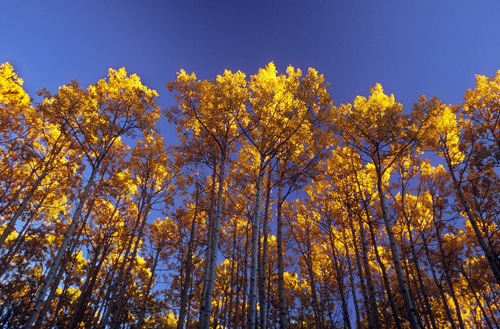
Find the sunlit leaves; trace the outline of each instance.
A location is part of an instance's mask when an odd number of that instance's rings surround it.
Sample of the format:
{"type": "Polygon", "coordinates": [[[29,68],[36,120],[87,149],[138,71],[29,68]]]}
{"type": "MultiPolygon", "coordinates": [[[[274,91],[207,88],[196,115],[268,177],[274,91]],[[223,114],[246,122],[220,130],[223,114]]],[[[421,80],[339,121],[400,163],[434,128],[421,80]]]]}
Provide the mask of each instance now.
{"type": "Polygon", "coordinates": [[[410,112],[377,84],[370,89],[370,96],[357,96],[352,103],[333,107],[324,77],[314,69],[302,70],[290,66],[281,74],[273,62],[251,75],[226,70],[212,80],[201,80],[183,70],[167,86],[178,102],[164,113],[175,124],[180,144],[170,148],[156,125],[161,112],[155,102],[157,92],[143,85],[139,77],[123,69],[109,70],[107,77],[84,89],[75,81],[59,88],[55,94],[42,90],[40,103],[35,105],[22,87],[22,80],[9,63],[0,65],[0,234],[0,326],[23,327],[54,262],[54,282],[48,285],[46,310],[41,312],[38,324],[47,327],[152,327],[198,326],[205,267],[211,260],[215,278],[209,325],[229,328],[244,327],[251,303],[247,295],[252,280],[266,283],[259,288],[268,299],[256,301],[256,308],[267,309],[267,327],[287,327],[279,322],[279,247],[283,256],[284,303],[291,327],[353,327],[356,316],[358,328],[377,325],[395,326],[398,319],[404,328],[409,317],[403,309],[401,275],[405,278],[421,324],[426,327],[498,327],[498,286],[492,265],[498,256],[500,231],[499,146],[500,72],[490,78],[477,76],[475,88],[467,91],[463,102],[454,106],[421,96],[410,112]],[[282,237],[271,235],[282,212],[286,223],[282,237]],[[208,246],[220,238],[220,244],[215,244],[208,260],[208,246]],[[249,255],[255,256],[251,272],[249,255]],[[270,226],[259,225],[262,217],[270,226]],[[217,263],[218,254],[226,260],[217,263]]]}

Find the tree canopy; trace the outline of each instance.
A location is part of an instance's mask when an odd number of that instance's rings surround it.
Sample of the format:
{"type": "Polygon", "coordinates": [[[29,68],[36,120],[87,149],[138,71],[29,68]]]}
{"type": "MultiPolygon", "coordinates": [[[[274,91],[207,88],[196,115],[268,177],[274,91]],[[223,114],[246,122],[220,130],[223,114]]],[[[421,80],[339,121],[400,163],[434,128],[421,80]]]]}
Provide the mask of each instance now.
{"type": "Polygon", "coordinates": [[[22,79],[8,62],[0,65],[0,327],[5,328],[326,328],[500,328],[500,70],[492,77],[476,76],[476,88],[465,91],[463,103],[446,105],[436,97],[417,96],[413,109],[404,109],[395,96],[386,94],[380,84],[370,87],[368,96],[357,96],[352,103],[333,105],[324,76],[312,68],[305,72],[290,66],[281,74],[272,62],[253,75],[227,71],[211,80],[200,80],[182,69],[166,88],[175,94],[176,102],[163,113],[174,126],[180,143],[167,146],[158,123],[162,113],[155,101],[158,93],[144,85],[136,74],[110,69],[107,77],[83,89],[74,79],[53,94],[41,88],[38,103],[25,92],[22,79]]]}

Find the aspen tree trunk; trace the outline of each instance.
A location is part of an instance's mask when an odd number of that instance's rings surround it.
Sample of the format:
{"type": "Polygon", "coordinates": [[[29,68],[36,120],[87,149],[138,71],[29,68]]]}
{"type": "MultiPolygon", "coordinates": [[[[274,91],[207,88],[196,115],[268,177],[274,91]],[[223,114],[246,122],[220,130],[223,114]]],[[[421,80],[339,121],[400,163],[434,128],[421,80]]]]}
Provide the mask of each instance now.
{"type": "MultiPolygon", "coordinates": [[[[382,272],[382,276],[385,287],[388,300],[391,307],[392,314],[395,321],[396,327],[398,329],[402,329],[402,326],[398,316],[398,314],[392,294],[391,288],[389,282],[385,265],[382,260],[380,256],[378,251],[376,238],[370,213],[366,199],[362,199],[363,209],[365,213],[367,219],[367,223],[369,228],[370,236],[374,249],[376,258],[378,263],[381,268],[382,272]]],[[[359,187],[361,187],[357,176],[356,174],[356,180],[359,187]]],[[[363,229],[361,227],[361,233],[364,237],[363,229]]],[[[360,226],[363,224],[360,220],[360,226]]]]}
{"type": "MultiPolygon", "coordinates": [[[[137,222],[140,226],[136,225],[136,228],[133,233],[131,241],[134,247],[129,263],[124,273],[124,278],[120,282],[121,288],[119,292],[118,300],[118,304],[113,315],[111,329],[118,328],[120,324],[120,317],[122,313],[123,305],[125,302],[125,296],[129,281],[130,276],[134,265],[135,264],[139,248],[140,242],[144,234],[144,229],[147,219],[147,215],[151,209],[151,196],[148,192],[144,192],[143,196],[147,199],[143,201],[138,215],[137,222]],[[137,238],[134,237],[137,233],[137,238]],[[135,238],[135,245],[133,242],[135,238]]],[[[126,265],[127,260],[126,256],[124,259],[125,265],[126,265]]]]}
{"type": "Polygon", "coordinates": [[[233,314],[233,308],[235,303],[233,302],[234,296],[234,287],[236,283],[234,282],[235,278],[235,271],[238,271],[238,264],[239,263],[235,262],[236,257],[235,253],[236,245],[236,233],[235,231],[233,242],[233,249],[232,256],[233,262],[231,263],[231,267],[230,284],[231,288],[229,297],[230,301],[228,313],[228,316],[227,327],[230,328],[232,324],[233,314]]]}
{"type": "Polygon", "coordinates": [[[146,290],[143,296],[143,304],[141,308],[141,310],[139,314],[139,321],[137,327],[137,329],[142,329],[143,326],[145,321],[145,315],[148,304],[149,304],[150,292],[153,285],[156,268],[159,261],[160,251],[162,250],[163,246],[159,245],[156,251],[156,253],[155,258],[154,258],[151,270],[151,275],[148,282],[146,290]]]}
{"type": "Polygon", "coordinates": [[[103,252],[97,264],[98,257],[98,253],[100,250],[101,246],[99,246],[91,265],[89,273],[81,290],[81,294],[78,299],[73,315],[69,322],[68,329],[76,329],[85,313],[87,304],[92,294],[95,284],[97,280],[98,274],[105,260],[107,255],[106,251],[103,252]]]}
{"type": "MultiPolygon", "coordinates": [[[[61,265],[56,276],[49,294],[42,307],[39,313],[36,321],[32,328],[41,328],[45,317],[46,312],[48,311],[51,305],[53,299],[57,290],[59,282],[61,281],[62,277],[65,272],[70,257],[75,247],[69,249],[68,252],[62,260],[61,265]]],[[[56,311],[55,314],[59,314],[56,311]]],[[[59,307],[59,302],[58,305],[59,307]]]]}
{"type": "Polygon", "coordinates": [[[362,294],[364,307],[366,312],[366,316],[368,321],[368,325],[370,329],[374,328],[374,324],[370,306],[369,304],[367,291],[365,281],[365,276],[363,273],[363,268],[361,264],[360,254],[356,237],[357,235],[351,216],[349,214],[349,222],[352,233],[353,239],[353,243],[355,255],[357,269],[362,294]]]}
{"type": "MultiPolygon", "coordinates": [[[[320,309],[320,305],[318,300],[318,296],[316,288],[316,282],[314,274],[313,266],[312,262],[313,262],[311,255],[308,255],[308,260],[307,264],[310,280],[311,291],[313,308],[316,325],[315,326],[319,329],[323,329],[324,325],[323,317],[322,313],[320,309]]],[[[310,253],[312,249],[310,239],[308,242],[309,246],[308,247],[308,252],[310,253]]]]}
{"type": "Polygon", "coordinates": [[[446,258],[445,251],[442,242],[441,234],[439,226],[435,226],[436,232],[436,236],[440,253],[442,265],[443,265],[443,270],[445,277],[446,282],[448,286],[449,292],[451,296],[454,303],[458,321],[460,329],[465,329],[465,325],[462,318],[461,312],[460,305],[456,296],[455,290],[451,278],[449,271],[449,267],[448,262],[446,258]]]}
{"type": "Polygon", "coordinates": [[[398,316],[398,314],[393,297],[392,292],[389,281],[387,275],[387,271],[384,263],[381,258],[377,247],[376,238],[372,222],[368,221],[369,228],[370,234],[373,244],[376,258],[378,263],[381,268],[383,280],[386,290],[387,298],[388,298],[394,320],[395,320],[396,328],[402,329],[401,322],[398,316]]]}
{"type": "Polygon", "coordinates": [[[212,256],[213,233],[214,221],[215,196],[216,170],[216,164],[214,163],[212,175],[212,185],[210,193],[210,199],[208,215],[208,224],[207,243],[207,247],[205,255],[204,273],[202,293],[200,301],[199,324],[199,328],[202,329],[202,326],[205,325],[206,305],[207,291],[209,283],[209,279],[210,263],[212,256]]]}
{"type": "MultiPolygon", "coordinates": [[[[279,321],[280,329],[288,329],[287,309],[285,299],[284,274],[283,246],[282,235],[282,206],[283,202],[282,197],[282,186],[280,183],[278,186],[277,215],[277,233],[278,273],[278,279],[279,301],[279,321]]],[[[281,178],[281,171],[280,176],[281,178]]]]}
{"type": "MultiPolygon", "coordinates": [[[[106,326],[105,322],[109,321],[110,311],[113,306],[114,301],[116,293],[116,290],[112,284],[116,284],[113,282],[116,272],[116,276],[119,277],[123,271],[124,262],[115,261],[107,272],[104,280],[103,281],[103,286],[107,287],[107,289],[102,289],[105,291],[100,297],[98,314],[105,314],[102,316],[97,316],[95,321],[99,323],[93,326],[97,328],[102,328],[106,326]]],[[[120,252],[115,259],[119,259],[123,254],[123,258],[128,258],[129,247],[124,250],[120,250],[120,252]]]]}
{"type": "Polygon", "coordinates": [[[431,257],[430,252],[427,241],[424,238],[424,247],[426,255],[428,260],[429,266],[434,282],[436,285],[439,291],[441,299],[441,302],[443,306],[444,310],[444,312],[452,329],[456,329],[456,326],[447,303],[447,299],[444,293],[444,290],[441,281],[437,277],[436,271],[433,265],[433,260],[431,257]]]}
{"type": "Polygon", "coordinates": [[[355,308],[356,322],[356,329],[360,329],[361,325],[360,315],[359,312],[359,308],[354,281],[354,278],[352,265],[350,257],[350,251],[347,245],[347,241],[345,231],[344,229],[343,233],[344,241],[344,246],[346,254],[347,261],[349,272],[350,287],[351,287],[353,298],[353,303],[355,308]]]}
{"type": "Polygon", "coordinates": [[[307,264],[308,274],[310,282],[312,301],[313,310],[315,321],[315,328],[322,329],[324,323],[322,314],[320,310],[317,293],[316,288],[316,284],[312,262],[312,258],[310,254],[311,248],[311,244],[309,239],[307,249],[307,254],[302,251],[307,260],[306,262],[307,264]]]}
{"type": "MultiPolygon", "coordinates": [[[[424,284],[422,276],[422,272],[420,268],[420,264],[419,259],[415,245],[412,232],[409,224],[409,220],[407,218],[407,230],[409,234],[411,250],[412,252],[414,263],[416,269],[419,286],[424,298],[424,302],[429,315],[430,322],[433,329],[438,329],[435,319],[433,310],[432,310],[426,288],[424,284]]],[[[403,210],[405,206],[403,203],[403,210]]]]}
{"type": "Polygon", "coordinates": [[[203,323],[201,323],[200,329],[209,329],[211,316],[212,299],[215,280],[217,258],[221,220],[222,214],[223,193],[225,177],[225,171],[226,159],[224,151],[221,158],[219,176],[219,183],[217,197],[217,207],[215,221],[213,231],[213,242],[212,246],[208,282],[205,301],[205,311],[203,317],[203,323]]]}
{"type": "MultiPolygon", "coordinates": [[[[224,325],[225,328],[230,328],[231,326],[232,315],[233,307],[234,285],[235,285],[234,280],[234,274],[237,269],[235,265],[235,251],[236,239],[233,239],[232,254],[232,258],[230,276],[229,285],[230,289],[228,299],[228,303],[226,311],[227,313],[226,319],[224,325]]],[[[236,234],[234,234],[234,237],[236,237],[236,234]]]]}
{"type": "Polygon", "coordinates": [[[191,327],[192,317],[192,313],[190,312],[193,298],[193,282],[191,279],[191,286],[189,291],[187,308],[186,321],[186,328],[190,328],[191,327]]]}
{"type": "Polygon", "coordinates": [[[336,273],[336,278],[340,296],[341,298],[341,304],[344,324],[344,328],[352,329],[349,313],[346,296],[345,297],[345,292],[343,274],[340,266],[340,262],[337,256],[337,251],[335,245],[335,241],[330,231],[329,237],[330,241],[330,245],[332,246],[332,254],[333,266],[336,273]]]}
{"type": "Polygon", "coordinates": [[[38,294],[33,308],[23,329],[30,329],[36,320],[42,304],[47,294],[47,292],[53,281],[56,271],[60,264],[63,255],[67,249],[68,244],[77,225],[85,202],[92,186],[99,167],[104,157],[103,153],[97,160],[92,169],[91,175],[77,206],[74,214],[73,214],[71,223],[65,235],[62,243],[55,257],[45,280],[38,294]]]}
{"type": "Polygon", "coordinates": [[[128,241],[123,260],[120,264],[120,267],[117,276],[120,288],[112,287],[109,289],[112,290],[111,299],[104,315],[101,320],[100,327],[104,329],[107,326],[111,318],[111,328],[115,328],[118,324],[125,291],[128,284],[129,273],[134,263],[140,239],[141,238],[145,222],[147,216],[142,214],[147,214],[150,203],[150,197],[148,200],[146,208],[145,205],[145,191],[144,188],[141,192],[139,210],[134,225],[130,234],[131,237],[128,241]],[[133,245],[134,247],[129,265],[127,267],[127,264],[132,247],[133,245]],[[134,237],[138,231],[138,238],[134,237]],[[134,240],[138,242],[134,245],[134,240]]]}
{"type": "MultiPolygon", "coordinates": [[[[411,264],[409,264],[408,253],[406,252],[401,252],[401,262],[403,265],[401,266],[408,270],[404,271],[406,281],[408,284],[408,290],[414,304],[414,307],[417,313],[419,311],[418,307],[420,300],[420,295],[413,297],[412,290],[412,285],[414,290],[414,291],[418,291],[417,283],[410,278],[410,273],[412,269],[411,264]]],[[[426,328],[429,326],[425,326],[422,320],[422,316],[417,316],[418,323],[421,328],[426,328]]],[[[400,239],[403,244],[403,232],[401,229],[400,234],[400,239]]],[[[405,251],[407,250],[405,247],[405,251]]]]}
{"type": "MultiPolygon", "coordinates": [[[[66,267],[72,254],[76,248],[76,244],[74,242],[68,250],[60,265],[60,267],[57,275],[53,281],[50,293],[44,303],[42,308],[39,313],[36,321],[33,328],[41,328],[45,316],[51,305],[52,301],[55,296],[58,287],[64,273],[65,273],[66,267]]],[[[75,240],[78,240],[83,232],[84,226],[90,216],[94,203],[95,199],[93,199],[88,207],[87,213],[83,221],[82,220],[82,225],[76,235],[75,240]]],[[[59,306],[60,299],[58,304],[59,306]]]]}
{"type": "Polygon", "coordinates": [[[361,241],[362,258],[363,262],[368,295],[369,301],[368,308],[369,306],[371,316],[372,316],[371,320],[375,328],[379,329],[381,328],[380,315],[378,311],[374,285],[372,277],[372,270],[369,263],[368,256],[368,239],[366,238],[364,225],[363,221],[362,216],[358,216],[359,222],[359,229],[361,241]]]}
{"type": "MultiPolygon", "coordinates": [[[[93,291],[100,270],[107,256],[110,245],[109,242],[109,238],[106,234],[99,244],[93,255],[92,260],[88,268],[88,274],[81,290],[81,292],[73,312],[73,315],[69,321],[68,329],[75,329],[78,325],[85,312],[87,304],[93,291]],[[102,253],[100,249],[104,249],[102,253]]],[[[118,203],[110,217],[112,219],[118,211],[118,203]]],[[[87,214],[90,215],[90,210],[87,214]]]]}
{"type": "Polygon", "coordinates": [[[268,245],[267,238],[268,240],[267,226],[269,215],[270,200],[271,180],[271,169],[270,169],[267,183],[266,192],[266,199],[264,219],[263,226],[263,235],[262,258],[261,270],[260,283],[260,290],[259,288],[260,296],[259,295],[260,303],[260,329],[267,329],[267,303],[266,296],[267,298],[266,290],[267,268],[267,253],[268,245]]]}
{"type": "Polygon", "coordinates": [[[256,329],[256,316],[257,292],[257,276],[258,248],[260,225],[260,214],[262,194],[262,185],[265,165],[264,160],[261,158],[257,180],[256,193],[256,201],[253,219],[253,223],[251,251],[251,265],[250,284],[248,298],[249,303],[247,316],[247,329],[256,329]]]}
{"type": "MultiPolygon", "coordinates": [[[[243,270],[242,290],[242,294],[243,300],[241,304],[241,311],[240,324],[243,329],[247,329],[246,324],[247,326],[247,322],[244,315],[248,313],[248,295],[247,293],[249,284],[248,275],[248,266],[247,257],[242,257],[242,262],[244,265],[243,270]]],[[[251,245],[250,232],[248,225],[246,230],[245,249],[245,255],[250,254],[250,243],[251,245]]]]}
{"type": "Polygon", "coordinates": [[[399,256],[399,251],[397,246],[395,237],[389,217],[385,197],[382,186],[382,178],[380,170],[380,164],[376,163],[377,171],[377,189],[384,222],[388,236],[395,270],[400,287],[407,312],[409,320],[410,326],[413,329],[419,329],[416,311],[412,303],[402,268],[399,256]]]}
{"type": "Polygon", "coordinates": [[[193,247],[195,235],[196,224],[199,202],[199,186],[197,186],[195,201],[195,208],[191,225],[190,234],[188,245],[187,258],[185,262],[186,271],[185,280],[183,285],[181,289],[181,296],[180,305],[179,316],[177,324],[177,329],[183,329],[185,321],[187,302],[188,292],[191,285],[191,275],[193,264],[192,265],[193,251],[193,247]]]}

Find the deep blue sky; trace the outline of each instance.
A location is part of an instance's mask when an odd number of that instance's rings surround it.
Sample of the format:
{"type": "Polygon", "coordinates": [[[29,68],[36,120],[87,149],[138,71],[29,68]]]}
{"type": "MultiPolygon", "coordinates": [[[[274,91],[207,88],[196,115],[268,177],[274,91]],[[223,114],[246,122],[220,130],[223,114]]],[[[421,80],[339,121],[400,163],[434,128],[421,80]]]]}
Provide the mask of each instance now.
{"type": "MultiPolygon", "coordinates": [[[[500,1],[435,1],[287,0],[177,1],[127,0],[55,1],[23,0],[19,1],[5,1],[0,6],[0,62],[9,61],[25,80],[25,89],[34,97],[37,90],[43,87],[53,91],[75,78],[84,87],[106,76],[108,68],[126,67],[128,73],[137,73],[145,84],[159,92],[158,104],[164,108],[174,105],[174,100],[165,87],[166,82],[174,79],[181,68],[197,74],[199,78],[213,79],[225,69],[241,70],[249,76],[272,60],[282,73],[289,64],[304,70],[314,66],[331,84],[329,90],[336,104],[353,101],[356,95],[368,95],[370,86],[380,81],[387,93],[391,93],[409,110],[420,94],[437,95],[446,103],[459,103],[466,89],[474,87],[474,74],[492,76],[500,67],[500,1]]],[[[164,126],[163,133],[173,139],[173,131],[164,126]]]]}

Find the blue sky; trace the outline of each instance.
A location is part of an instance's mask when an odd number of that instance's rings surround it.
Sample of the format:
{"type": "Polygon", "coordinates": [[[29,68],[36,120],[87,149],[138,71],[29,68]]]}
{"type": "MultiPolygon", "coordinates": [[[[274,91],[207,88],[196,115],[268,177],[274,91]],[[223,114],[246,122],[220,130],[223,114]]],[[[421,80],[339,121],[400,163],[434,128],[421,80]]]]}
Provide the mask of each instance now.
{"type": "MultiPolygon", "coordinates": [[[[146,85],[160,93],[157,103],[163,108],[175,105],[174,99],[165,86],[166,82],[174,79],[180,69],[196,73],[201,79],[213,79],[225,69],[240,70],[250,75],[273,60],[282,73],[289,64],[304,71],[313,66],[331,83],[329,90],[336,104],[353,101],[356,95],[368,95],[370,86],[378,82],[409,110],[420,94],[436,95],[447,103],[459,103],[466,89],[474,87],[474,74],[492,76],[500,67],[500,1],[405,1],[291,0],[173,1],[133,0],[45,1],[24,0],[20,1],[5,1],[0,7],[0,62],[9,61],[24,79],[26,90],[34,97],[37,90],[43,87],[53,91],[75,78],[84,87],[106,76],[108,68],[125,67],[129,73],[137,73],[146,85]]],[[[175,140],[174,131],[162,120],[161,127],[168,140],[175,140]]]]}

